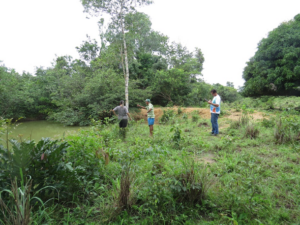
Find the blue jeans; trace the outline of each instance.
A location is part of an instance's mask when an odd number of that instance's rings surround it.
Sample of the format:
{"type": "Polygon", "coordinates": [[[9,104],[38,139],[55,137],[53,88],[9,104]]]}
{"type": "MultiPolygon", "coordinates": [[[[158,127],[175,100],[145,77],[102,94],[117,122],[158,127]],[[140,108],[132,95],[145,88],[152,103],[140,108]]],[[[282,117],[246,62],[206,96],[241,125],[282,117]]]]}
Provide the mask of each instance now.
{"type": "Polygon", "coordinates": [[[219,134],[218,121],[219,114],[213,113],[211,113],[211,117],[212,129],[212,133],[215,134],[219,134]]]}

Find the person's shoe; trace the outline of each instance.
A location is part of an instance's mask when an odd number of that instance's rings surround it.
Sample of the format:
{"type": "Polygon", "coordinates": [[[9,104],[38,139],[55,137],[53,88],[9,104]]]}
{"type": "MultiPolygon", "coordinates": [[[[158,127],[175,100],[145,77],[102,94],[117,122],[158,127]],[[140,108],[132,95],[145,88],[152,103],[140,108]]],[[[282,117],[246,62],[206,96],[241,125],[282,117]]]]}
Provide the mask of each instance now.
{"type": "Polygon", "coordinates": [[[212,136],[218,136],[218,134],[212,134],[212,136]]]}

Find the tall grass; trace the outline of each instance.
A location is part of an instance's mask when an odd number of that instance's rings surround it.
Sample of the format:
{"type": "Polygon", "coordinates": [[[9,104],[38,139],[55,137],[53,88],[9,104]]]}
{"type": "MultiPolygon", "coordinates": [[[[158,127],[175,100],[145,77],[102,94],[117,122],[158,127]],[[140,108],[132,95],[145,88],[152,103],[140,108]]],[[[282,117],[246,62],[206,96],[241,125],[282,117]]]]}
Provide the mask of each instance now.
{"type": "MultiPolygon", "coordinates": [[[[41,224],[46,221],[49,217],[49,212],[48,214],[46,204],[48,201],[45,204],[41,199],[32,194],[32,181],[30,178],[25,184],[24,180],[22,170],[20,170],[21,178],[19,187],[17,177],[11,183],[11,190],[6,189],[0,192],[0,207],[2,212],[3,220],[4,224],[18,225],[41,224]],[[37,214],[34,214],[33,209],[36,208],[37,214]]],[[[53,188],[51,187],[45,187],[42,189],[49,188],[53,188]]]]}

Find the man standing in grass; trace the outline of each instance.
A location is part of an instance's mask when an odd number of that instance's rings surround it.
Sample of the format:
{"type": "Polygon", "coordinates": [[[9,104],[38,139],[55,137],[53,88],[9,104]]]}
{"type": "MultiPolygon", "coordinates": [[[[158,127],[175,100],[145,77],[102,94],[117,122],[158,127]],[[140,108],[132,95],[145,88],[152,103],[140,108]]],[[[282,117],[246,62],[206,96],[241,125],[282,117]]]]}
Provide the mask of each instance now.
{"type": "Polygon", "coordinates": [[[147,106],[146,107],[140,106],[142,105],[137,104],[137,107],[139,107],[147,110],[147,115],[146,115],[148,119],[148,123],[150,131],[150,136],[153,137],[153,127],[155,120],[154,108],[152,104],[150,103],[150,99],[146,99],[145,101],[147,106]]]}
{"type": "Polygon", "coordinates": [[[212,135],[217,136],[219,134],[218,119],[220,112],[221,99],[219,95],[218,95],[216,90],[214,89],[210,91],[212,92],[211,93],[214,97],[212,101],[208,101],[208,102],[211,106],[210,107],[211,116],[212,130],[212,135]]]}

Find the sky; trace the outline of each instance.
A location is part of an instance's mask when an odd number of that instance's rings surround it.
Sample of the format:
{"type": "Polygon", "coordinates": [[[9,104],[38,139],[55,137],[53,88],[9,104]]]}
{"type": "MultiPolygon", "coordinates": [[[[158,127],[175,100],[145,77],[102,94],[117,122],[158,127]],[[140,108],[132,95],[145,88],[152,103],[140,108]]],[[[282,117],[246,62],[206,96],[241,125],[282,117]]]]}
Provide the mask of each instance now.
{"type": "MultiPolygon", "coordinates": [[[[290,20],[300,12],[300,0],[294,0],[183,0],[154,0],[154,4],[137,9],[150,15],[153,29],[169,36],[170,41],[179,42],[191,51],[196,47],[201,48],[205,58],[203,74],[204,80],[209,83],[220,83],[225,85],[227,81],[233,82],[236,88],[243,85],[242,73],[247,61],[254,55],[259,41],[268,35],[268,32],[279,26],[282,22],[290,20]]],[[[100,42],[97,22],[99,18],[86,19],[89,15],[84,13],[80,0],[0,0],[0,60],[6,67],[15,69],[19,73],[25,71],[34,74],[36,67],[50,67],[56,56],[70,55],[74,58],[80,58],[75,47],[80,45],[85,40],[87,35],[100,42]]]]}

